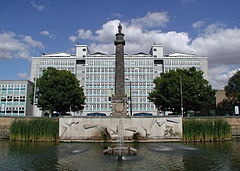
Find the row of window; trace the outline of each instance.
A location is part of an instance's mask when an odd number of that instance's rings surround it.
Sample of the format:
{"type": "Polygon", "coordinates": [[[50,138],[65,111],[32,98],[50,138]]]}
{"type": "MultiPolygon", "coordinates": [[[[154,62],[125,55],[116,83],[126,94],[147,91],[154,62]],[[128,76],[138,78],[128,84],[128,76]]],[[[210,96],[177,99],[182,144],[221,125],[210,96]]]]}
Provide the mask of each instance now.
{"type": "Polygon", "coordinates": [[[4,101],[6,102],[2,101],[1,100],[0,104],[6,106],[25,106],[26,104],[26,102],[20,101],[16,102],[10,101],[11,102],[6,101],[8,102],[4,101]]]}
{"type": "MultiPolygon", "coordinates": [[[[87,82],[85,83],[85,87],[90,88],[95,88],[93,87],[100,88],[105,88],[109,89],[114,87],[114,82],[105,82],[104,79],[99,82],[87,82]]],[[[153,87],[153,83],[151,82],[131,82],[131,86],[132,90],[134,88],[140,88],[142,87],[149,88],[147,87],[151,88],[153,87]]],[[[125,82],[126,89],[130,89],[130,82],[125,82]]]]}
{"type": "MultiPolygon", "coordinates": [[[[74,74],[75,74],[75,67],[62,67],[52,66],[58,70],[64,70],[69,71],[74,74]]],[[[47,69],[49,66],[45,67],[46,68],[43,67],[39,68],[39,76],[42,76],[43,75],[43,71],[47,69]]]]}
{"type": "MultiPolygon", "coordinates": [[[[108,97],[109,95],[110,97],[112,93],[113,95],[114,90],[104,89],[86,89],[85,91],[85,95],[90,96],[94,96],[103,95],[108,97]]],[[[148,97],[149,93],[153,90],[151,89],[132,89],[131,93],[133,97],[134,96],[144,96],[148,97]]],[[[129,94],[129,89],[127,89],[126,92],[126,94],[129,94]]]]}
{"type": "MultiPolygon", "coordinates": [[[[140,66],[145,66],[152,67],[153,65],[153,61],[152,59],[148,60],[138,60],[140,59],[134,60],[129,60],[125,59],[125,67],[131,66],[132,67],[137,66],[135,67],[140,66]]],[[[89,66],[98,66],[102,67],[104,66],[108,66],[110,67],[115,66],[115,62],[114,57],[113,59],[105,60],[88,60],[86,65],[89,66]]]]}
{"type": "Polygon", "coordinates": [[[23,111],[18,111],[20,112],[15,111],[11,112],[12,111],[6,111],[4,112],[0,111],[0,116],[21,116],[21,117],[25,116],[25,112],[23,111]]]}
{"type": "MultiPolygon", "coordinates": [[[[96,73],[115,73],[115,69],[114,67],[104,68],[101,67],[100,69],[100,67],[96,68],[92,67],[94,68],[88,68],[90,67],[86,68],[86,73],[93,73],[91,74],[96,73]]],[[[125,73],[142,73],[140,72],[145,73],[151,73],[153,72],[153,68],[152,67],[150,68],[143,68],[141,67],[137,68],[133,68],[125,67],[125,73]]]]}
{"type": "Polygon", "coordinates": [[[13,107],[9,106],[3,107],[5,106],[0,106],[0,110],[3,111],[25,111],[25,107],[13,107]]]}
{"type": "Polygon", "coordinates": [[[87,64],[85,65],[90,66],[101,66],[101,67],[105,66],[109,66],[110,67],[115,66],[115,60],[113,59],[111,60],[87,60],[87,64]]]}
{"type": "Polygon", "coordinates": [[[25,114],[25,107],[12,107],[6,106],[8,107],[0,106],[0,115],[1,115],[5,116],[3,115],[16,116],[24,116],[25,114]]]}
{"type": "Polygon", "coordinates": [[[4,88],[8,88],[6,89],[11,88],[25,88],[28,86],[25,84],[1,84],[0,87],[0,89],[4,88]]]}
{"type": "MultiPolygon", "coordinates": [[[[102,75],[98,74],[92,75],[87,75],[86,73],[85,78],[81,79],[84,80],[87,82],[102,82],[100,81],[107,82],[114,82],[115,78],[115,75],[111,74],[107,75],[102,75]]],[[[136,75],[126,75],[126,79],[127,78],[133,82],[133,81],[137,82],[141,81],[142,82],[150,82],[148,81],[152,82],[154,78],[152,74],[146,75],[148,74],[140,74],[136,75]]]]}
{"type": "Polygon", "coordinates": [[[26,94],[26,90],[0,90],[0,94],[26,94]]]}
{"type": "Polygon", "coordinates": [[[51,66],[49,65],[54,66],[72,66],[76,64],[76,61],[75,60],[63,59],[59,60],[61,59],[53,60],[55,59],[44,59],[40,60],[40,65],[43,66],[51,66]]]}
{"type": "Polygon", "coordinates": [[[1,96],[0,99],[0,101],[15,101],[13,102],[21,101],[25,101],[26,99],[26,97],[24,96],[1,96]]]}
{"type": "Polygon", "coordinates": [[[181,65],[192,66],[198,65],[196,66],[198,66],[202,63],[198,60],[185,59],[183,60],[169,59],[168,60],[164,60],[164,65],[178,65],[183,66],[181,65]]]}
{"type": "MultiPolygon", "coordinates": [[[[166,67],[165,70],[165,72],[169,72],[171,70],[177,70],[178,68],[183,69],[185,68],[181,67],[166,67]]],[[[202,70],[202,69],[198,67],[194,67],[198,70],[202,70]]],[[[187,68],[187,67],[186,66],[186,68],[187,68]]]]}

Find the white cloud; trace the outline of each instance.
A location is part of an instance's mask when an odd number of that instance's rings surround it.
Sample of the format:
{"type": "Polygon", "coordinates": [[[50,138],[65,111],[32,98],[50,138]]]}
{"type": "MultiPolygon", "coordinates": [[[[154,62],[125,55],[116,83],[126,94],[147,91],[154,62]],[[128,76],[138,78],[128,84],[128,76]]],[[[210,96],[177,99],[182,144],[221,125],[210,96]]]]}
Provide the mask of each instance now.
{"type": "Polygon", "coordinates": [[[36,8],[38,11],[42,11],[45,7],[42,5],[33,1],[29,2],[31,3],[32,7],[36,8]]]}
{"type": "Polygon", "coordinates": [[[153,43],[161,43],[164,47],[164,53],[170,53],[174,51],[193,53],[202,56],[207,56],[209,63],[209,80],[214,88],[223,88],[230,77],[233,70],[240,67],[240,28],[226,28],[225,24],[217,23],[207,25],[202,21],[196,22],[192,27],[203,29],[203,33],[199,34],[196,38],[192,38],[187,32],[179,32],[173,31],[163,32],[160,30],[146,30],[145,27],[162,26],[168,22],[167,14],[159,12],[155,15],[166,15],[165,20],[159,20],[163,22],[154,23],[152,17],[154,13],[149,13],[144,17],[137,19],[133,19],[129,21],[111,20],[103,24],[102,28],[95,31],[80,29],[75,36],[69,37],[70,41],[76,41],[82,39],[87,39],[93,42],[89,45],[90,51],[94,53],[98,51],[105,53],[114,53],[115,50],[113,42],[117,31],[118,24],[121,22],[123,29],[122,31],[125,35],[126,42],[125,51],[126,53],[149,52],[150,48],[153,43]],[[239,63],[239,66],[235,65],[239,63]],[[148,17],[149,21],[146,20],[148,17]]]}
{"type": "Polygon", "coordinates": [[[77,35],[73,35],[69,37],[69,40],[73,42],[75,42],[79,39],[91,39],[92,37],[92,32],[89,30],[79,29],[76,34],[77,35]]]}
{"type": "Polygon", "coordinates": [[[24,79],[28,78],[29,77],[27,73],[21,73],[21,72],[17,74],[19,78],[24,79]]]}
{"type": "Polygon", "coordinates": [[[202,27],[205,23],[204,21],[198,21],[192,24],[193,29],[194,28],[198,29],[202,27]]]}
{"type": "Polygon", "coordinates": [[[239,66],[222,65],[218,65],[218,66],[213,67],[209,69],[209,79],[212,86],[216,89],[224,89],[225,85],[227,85],[229,78],[233,76],[240,68],[238,68],[239,66]]]}
{"type": "Polygon", "coordinates": [[[165,24],[169,22],[169,18],[167,14],[167,12],[148,12],[144,17],[140,18],[132,19],[131,22],[133,25],[136,25],[140,27],[160,27],[165,26],[165,24]]]}
{"type": "MultiPolygon", "coordinates": [[[[102,28],[96,31],[95,33],[95,37],[94,39],[101,42],[106,42],[108,43],[113,42],[113,41],[115,37],[114,34],[115,36],[117,29],[118,31],[118,26],[120,22],[120,20],[111,20],[107,22],[108,23],[103,24],[102,28]]],[[[126,24],[122,23],[123,26],[126,24]]]]}
{"type": "Polygon", "coordinates": [[[48,31],[44,30],[45,31],[41,31],[40,34],[40,35],[49,36],[50,34],[48,31]]]}
{"type": "Polygon", "coordinates": [[[31,57],[31,53],[33,48],[44,48],[43,44],[41,42],[33,40],[30,36],[26,35],[17,35],[13,32],[9,32],[11,31],[7,32],[0,33],[0,58],[10,59],[11,58],[25,58],[29,59],[31,57]]]}
{"type": "Polygon", "coordinates": [[[221,29],[214,33],[207,34],[201,37],[197,37],[192,43],[191,46],[195,51],[197,54],[201,54],[207,56],[209,61],[210,65],[221,64],[228,64],[232,65],[233,64],[240,63],[240,29],[235,28],[233,29],[221,29]]]}
{"type": "Polygon", "coordinates": [[[49,31],[45,30],[43,31],[42,32],[41,30],[40,35],[46,36],[50,38],[54,38],[53,37],[52,33],[51,35],[49,31]]]}
{"type": "Polygon", "coordinates": [[[21,35],[22,41],[26,43],[30,46],[32,47],[36,47],[43,48],[43,44],[41,42],[33,40],[30,36],[26,35],[21,35]]]}
{"type": "Polygon", "coordinates": [[[209,35],[212,34],[217,33],[224,29],[225,25],[221,23],[214,23],[209,25],[205,28],[204,33],[205,35],[209,35]]]}

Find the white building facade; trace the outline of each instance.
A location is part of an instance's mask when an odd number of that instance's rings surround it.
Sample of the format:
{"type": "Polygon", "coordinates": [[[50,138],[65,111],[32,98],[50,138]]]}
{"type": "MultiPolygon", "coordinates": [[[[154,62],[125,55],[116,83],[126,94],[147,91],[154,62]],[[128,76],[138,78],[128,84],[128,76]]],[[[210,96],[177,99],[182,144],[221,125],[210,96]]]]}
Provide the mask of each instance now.
{"type": "Polygon", "coordinates": [[[33,105],[32,105],[30,96],[33,94],[33,88],[34,84],[32,82],[25,80],[0,80],[0,116],[12,116],[16,117],[32,116],[33,110],[33,105]]]}
{"type": "MultiPolygon", "coordinates": [[[[58,53],[48,54],[44,54],[40,57],[32,57],[31,79],[33,82],[42,75],[43,70],[49,67],[53,67],[60,70],[67,70],[75,74],[81,85],[83,87],[86,98],[85,103],[85,107],[83,111],[74,113],[75,116],[84,116],[89,113],[104,113],[108,116],[110,116],[112,111],[111,104],[111,97],[114,92],[115,72],[115,54],[110,55],[98,52],[91,55],[86,45],[76,45],[76,54],[58,53]]],[[[179,68],[187,68],[194,67],[204,72],[204,76],[207,80],[208,66],[207,58],[192,54],[180,53],[176,53],[165,55],[163,53],[163,49],[162,45],[154,44],[152,46],[149,54],[143,53],[142,52],[132,55],[124,54],[125,66],[125,88],[128,99],[128,114],[149,113],[155,115],[159,114],[154,104],[148,100],[148,95],[154,89],[153,79],[161,75],[160,73],[179,68]]],[[[35,115],[41,116],[41,111],[35,108],[35,115]]]]}

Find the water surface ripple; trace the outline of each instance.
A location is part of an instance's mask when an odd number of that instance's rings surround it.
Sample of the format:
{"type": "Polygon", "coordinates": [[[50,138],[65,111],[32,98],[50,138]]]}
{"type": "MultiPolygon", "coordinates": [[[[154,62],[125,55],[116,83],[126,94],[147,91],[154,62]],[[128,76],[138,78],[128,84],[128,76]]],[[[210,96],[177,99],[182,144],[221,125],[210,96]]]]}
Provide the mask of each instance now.
{"type": "Polygon", "coordinates": [[[114,144],[94,143],[45,143],[19,142],[0,140],[0,170],[45,170],[84,170],[88,171],[101,170],[107,171],[118,170],[124,171],[159,170],[200,170],[198,171],[207,170],[223,170],[225,171],[240,170],[240,142],[236,142],[206,143],[187,144],[181,143],[149,143],[127,144],[138,149],[138,156],[124,156],[122,161],[117,160],[116,156],[106,155],[103,154],[103,149],[114,144]]]}

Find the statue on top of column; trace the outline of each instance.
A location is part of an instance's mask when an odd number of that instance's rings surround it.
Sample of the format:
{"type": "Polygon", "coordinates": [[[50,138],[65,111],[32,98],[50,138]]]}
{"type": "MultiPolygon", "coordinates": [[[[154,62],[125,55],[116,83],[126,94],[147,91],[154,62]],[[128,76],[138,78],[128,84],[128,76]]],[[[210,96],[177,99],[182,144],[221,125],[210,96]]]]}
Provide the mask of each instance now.
{"type": "Polygon", "coordinates": [[[122,33],[122,26],[120,22],[118,28],[118,33],[122,33]]]}

